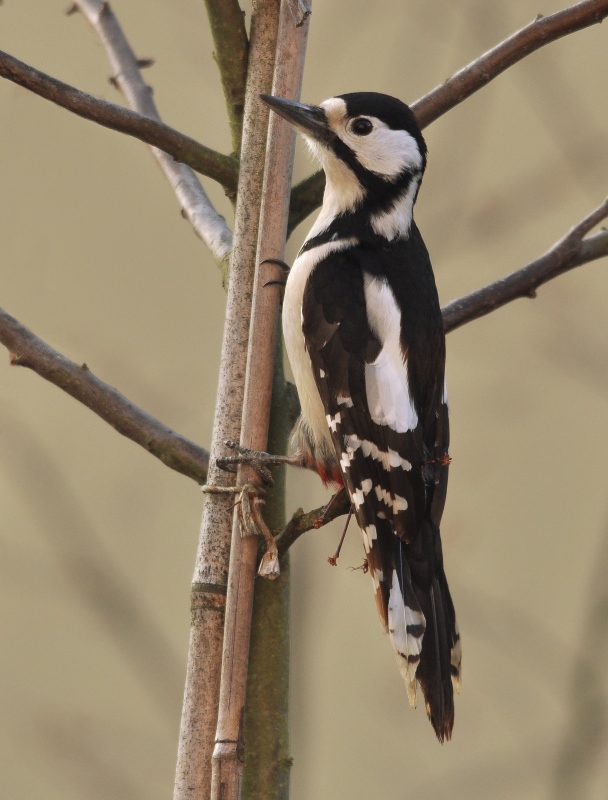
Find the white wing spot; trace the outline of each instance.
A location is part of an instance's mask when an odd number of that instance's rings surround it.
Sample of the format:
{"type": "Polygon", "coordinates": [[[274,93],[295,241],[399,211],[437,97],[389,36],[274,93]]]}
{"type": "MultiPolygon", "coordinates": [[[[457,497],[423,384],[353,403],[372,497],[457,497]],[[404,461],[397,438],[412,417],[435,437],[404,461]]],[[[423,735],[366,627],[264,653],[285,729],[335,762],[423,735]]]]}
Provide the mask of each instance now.
{"type": "Polygon", "coordinates": [[[339,395],[336,398],[336,399],[339,405],[344,405],[348,408],[352,408],[354,404],[351,398],[347,396],[343,396],[339,395]]]}
{"type": "Polygon", "coordinates": [[[319,374],[321,378],[325,378],[326,374],[324,370],[323,369],[319,369],[319,374]]]}
{"type": "Polygon", "coordinates": [[[380,450],[376,444],[367,440],[361,440],[355,435],[349,435],[345,437],[345,443],[350,450],[355,451],[360,447],[364,456],[373,458],[381,463],[386,471],[390,471],[391,468],[401,468],[407,471],[412,470],[412,465],[408,460],[403,458],[394,450],[390,448],[386,451],[380,450]]]}
{"type": "Polygon", "coordinates": [[[377,531],[375,525],[370,525],[363,529],[362,530],[362,535],[365,552],[368,553],[370,552],[372,546],[372,542],[377,538],[377,531]]]}
{"type": "Polygon", "coordinates": [[[373,485],[371,479],[366,479],[361,482],[361,487],[357,489],[352,495],[352,501],[356,509],[357,509],[363,505],[366,496],[371,490],[373,485]]]}
{"type": "Polygon", "coordinates": [[[335,432],[337,431],[337,427],[341,422],[341,415],[339,411],[335,416],[327,415],[326,417],[327,423],[331,431],[335,432]]]}
{"type": "Polygon", "coordinates": [[[340,463],[343,472],[349,469],[351,460],[352,460],[352,455],[347,452],[343,452],[341,456],[340,463]]]}
{"type": "Polygon", "coordinates": [[[383,571],[375,569],[371,571],[371,575],[375,592],[380,588],[380,584],[384,579],[383,571]]]}
{"type": "Polygon", "coordinates": [[[408,507],[406,499],[398,495],[392,495],[382,487],[376,486],[375,491],[377,497],[380,502],[384,502],[387,506],[391,507],[393,514],[397,514],[401,511],[405,511],[408,507]]]}

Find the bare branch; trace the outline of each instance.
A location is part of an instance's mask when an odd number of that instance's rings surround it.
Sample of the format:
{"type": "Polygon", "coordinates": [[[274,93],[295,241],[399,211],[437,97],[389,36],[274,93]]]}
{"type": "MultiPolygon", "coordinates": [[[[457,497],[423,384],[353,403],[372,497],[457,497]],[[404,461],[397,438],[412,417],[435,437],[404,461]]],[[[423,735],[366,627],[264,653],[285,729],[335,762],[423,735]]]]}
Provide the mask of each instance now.
{"type": "Polygon", "coordinates": [[[130,135],[162,150],[179,162],[187,164],[196,171],[217,181],[223,186],[229,196],[233,196],[236,191],[238,176],[238,163],[234,158],[216,152],[161,122],[88,94],[49,76],[0,51],[0,76],[12,81],[84,118],[111,129],[130,135]]]}
{"type": "MultiPolygon", "coordinates": [[[[523,297],[535,297],[537,287],[576,267],[608,255],[608,230],[604,229],[592,236],[584,238],[586,234],[608,216],[608,198],[601,205],[574,227],[545,254],[521,269],[483,288],[450,303],[442,308],[445,332],[448,333],[469,322],[479,318],[516,299],[523,297]]],[[[279,554],[283,555],[300,536],[313,528],[316,520],[323,518],[323,525],[348,512],[350,503],[345,496],[344,502],[334,503],[327,514],[328,505],[308,512],[298,509],[285,529],[276,537],[279,554]]]]}
{"type": "MultiPolygon", "coordinates": [[[[470,96],[514,64],[545,45],[567,35],[601,22],[608,14],[608,0],[584,0],[565,9],[545,17],[541,15],[534,21],[502,42],[456,73],[449,79],[415,102],[411,106],[422,129],[470,96]]],[[[324,172],[319,171],[297,185],[292,191],[289,228],[290,232],[322,203],[325,180],[324,172]]]]}
{"type": "MultiPolygon", "coordinates": [[[[77,0],[76,5],[83,13],[103,42],[114,73],[113,82],[126,98],[131,109],[159,122],[161,120],[153,98],[152,90],[143,80],[140,70],[154,64],[153,59],[137,59],[108,3],[101,0],[77,0]]],[[[201,184],[191,168],[185,164],[176,162],[173,157],[153,146],[152,151],[161,169],[171,184],[185,214],[200,237],[207,245],[220,265],[225,268],[232,242],[232,234],[224,218],[215,210],[201,184]]]]}
{"type": "Polygon", "coordinates": [[[6,312],[0,309],[0,342],[10,351],[11,364],[29,368],[85,405],[111,425],[120,433],[143,447],[167,466],[191,478],[201,485],[205,483],[209,461],[208,451],[176,433],[137,407],[115,389],[101,381],[90,372],[86,364],[77,365],[45,343],[6,312]]]}
{"type": "Polygon", "coordinates": [[[301,508],[297,510],[285,528],[276,538],[276,544],[281,557],[301,535],[314,528],[320,528],[342,515],[348,513],[351,503],[349,496],[345,492],[336,500],[331,500],[325,505],[306,513],[301,508]]]}
{"type": "Polygon", "coordinates": [[[516,299],[523,297],[536,297],[536,288],[552,279],[577,266],[608,255],[608,231],[603,230],[594,236],[584,239],[585,234],[608,216],[608,199],[603,204],[577,225],[564,237],[542,256],[521,269],[494,282],[485,287],[452,302],[443,307],[444,328],[447,333],[516,299]]]}
{"type": "Polygon", "coordinates": [[[442,84],[411,105],[421,127],[424,128],[484,86],[511,66],[545,45],[569,34],[601,22],[608,14],[608,0],[584,0],[567,8],[547,16],[540,15],[531,23],[514,34],[462,69],[442,84]]]}
{"type": "Polygon", "coordinates": [[[246,86],[249,45],[244,20],[244,14],[237,0],[205,0],[206,7],[215,47],[214,57],[218,66],[225,98],[234,153],[237,157],[240,153],[246,86]]]}

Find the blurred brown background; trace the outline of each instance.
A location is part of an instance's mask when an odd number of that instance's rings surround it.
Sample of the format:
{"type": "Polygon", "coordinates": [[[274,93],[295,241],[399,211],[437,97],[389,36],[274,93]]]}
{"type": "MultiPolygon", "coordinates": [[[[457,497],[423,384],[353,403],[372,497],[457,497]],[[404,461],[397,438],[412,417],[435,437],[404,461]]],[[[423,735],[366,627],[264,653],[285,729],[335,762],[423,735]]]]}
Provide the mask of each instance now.
{"type": "MultiPolygon", "coordinates": [[[[337,570],[326,565],[341,525],[308,534],[293,548],[292,799],[297,800],[565,798],[604,798],[608,789],[607,640],[608,618],[608,358],[608,262],[599,260],[543,287],[535,301],[519,301],[449,336],[448,363],[454,460],[443,532],[445,557],[464,645],[464,684],[452,743],[440,747],[422,709],[410,710],[388,641],[378,627],[369,578],[348,569],[363,560],[358,536],[351,532],[337,570]]],[[[158,800],[171,795],[188,636],[189,593],[202,501],[197,485],[167,469],[53,386],[26,370],[9,369],[6,353],[0,359],[0,796],[7,798],[158,800]]],[[[171,427],[205,445],[209,443],[225,300],[217,268],[190,228],[144,145],[75,117],[4,80],[0,84],[0,305],[70,358],[81,362],[171,427]]],[[[430,161],[416,216],[433,259],[441,297],[445,302],[527,263],[603,200],[608,190],[606,25],[572,35],[532,56],[426,130],[430,161]]],[[[381,0],[315,0],[302,99],[313,103],[345,91],[379,90],[412,102],[464,64],[535,17],[567,5],[562,1],[540,7],[535,0],[381,0]]],[[[202,1],[114,0],[113,6],[139,57],[154,57],[158,64],[146,74],[164,120],[212,147],[228,152],[229,137],[202,1]]],[[[117,103],[104,51],[82,16],[64,17],[67,0],[6,0],[0,10],[0,48],[57,77],[117,103]]],[[[313,507],[327,498],[313,475],[290,473],[289,509],[313,507]]],[[[305,176],[313,167],[300,149],[296,176],[305,176]]],[[[288,252],[291,260],[311,220],[295,233],[288,252]]],[[[224,214],[231,210],[212,183],[205,182],[224,214]]]]}

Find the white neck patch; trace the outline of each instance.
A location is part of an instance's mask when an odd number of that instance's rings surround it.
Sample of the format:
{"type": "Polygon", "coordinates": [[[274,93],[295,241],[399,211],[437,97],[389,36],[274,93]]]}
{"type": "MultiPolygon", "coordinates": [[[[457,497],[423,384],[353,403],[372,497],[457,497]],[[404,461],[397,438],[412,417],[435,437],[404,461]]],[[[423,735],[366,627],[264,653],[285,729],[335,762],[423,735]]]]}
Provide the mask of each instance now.
{"type": "Polygon", "coordinates": [[[371,223],[374,232],[390,241],[397,239],[407,239],[413,215],[413,205],[420,181],[420,177],[413,177],[407,190],[394,204],[390,210],[372,216],[371,223]]]}

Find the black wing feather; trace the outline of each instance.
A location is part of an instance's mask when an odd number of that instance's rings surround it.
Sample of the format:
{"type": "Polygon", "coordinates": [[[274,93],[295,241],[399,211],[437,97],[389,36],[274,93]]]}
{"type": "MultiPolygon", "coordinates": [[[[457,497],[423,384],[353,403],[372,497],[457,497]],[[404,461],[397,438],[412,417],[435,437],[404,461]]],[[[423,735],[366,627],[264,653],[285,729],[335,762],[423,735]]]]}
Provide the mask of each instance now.
{"type": "Polygon", "coordinates": [[[441,741],[450,736],[453,722],[453,697],[451,677],[458,678],[460,657],[455,615],[443,569],[439,528],[447,489],[449,433],[448,412],[443,398],[445,349],[440,308],[428,254],[415,225],[408,240],[380,246],[358,245],[332,254],[317,264],[307,282],[303,302],[303,331],[317,386],[327,415],[335,450],[363,537],[381,621],[387,630],[391,623],[390,605],[393,574],[397,575],[404,608],[409,621],[403,634],[408,643],[399,650],[391,628],[394,645],[407,664],[400,664],[412,698],[413,674],[421,685],[430,719],[441,741]],[[414,430],[400,432],[371,418],[366,389],[365,367],[377,359],[384,345],[372,331],[367,315],[364,274],[386,280],[401,310],[401,349],[407,362],[409,392],[419,420],[414,430]]]}

